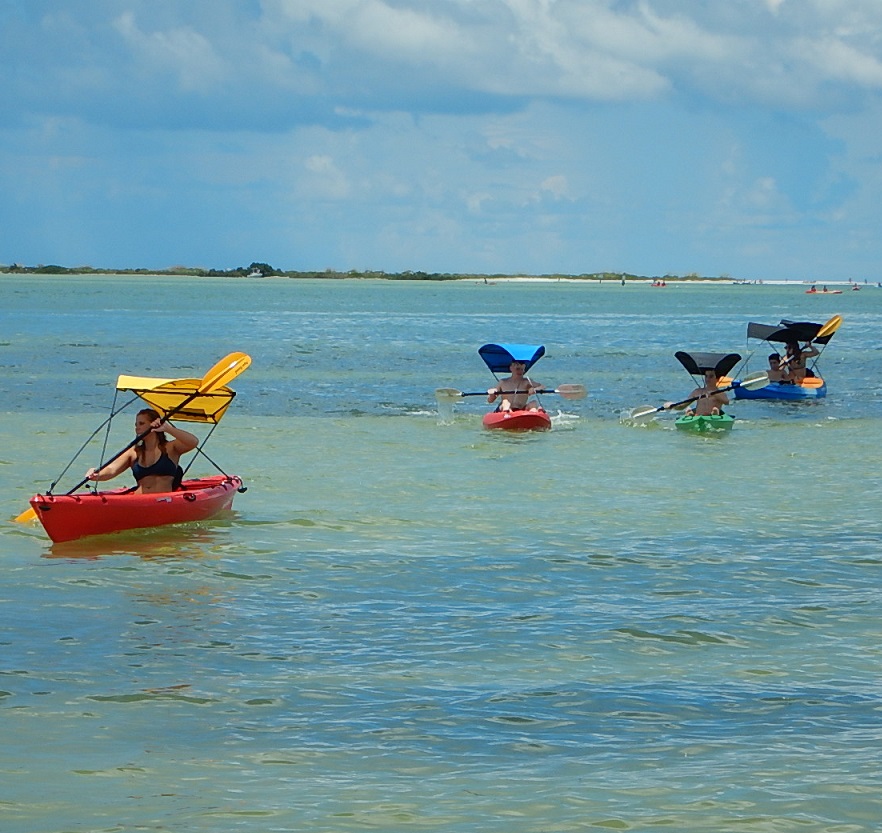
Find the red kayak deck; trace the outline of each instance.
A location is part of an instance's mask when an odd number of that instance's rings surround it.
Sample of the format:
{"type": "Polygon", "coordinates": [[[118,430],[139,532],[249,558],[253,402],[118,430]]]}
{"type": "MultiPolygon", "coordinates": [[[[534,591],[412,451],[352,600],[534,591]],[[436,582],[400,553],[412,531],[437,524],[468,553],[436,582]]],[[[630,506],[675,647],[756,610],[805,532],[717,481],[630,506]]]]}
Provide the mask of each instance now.
{"type": "Polygon", "coordinates": [[[102,492],[65,495],[35,495],[29,502],[50,538],[56,543],[74,540],[84,537],[134,529],[205,520],[232,506],[233,499],[242,482],[238,476],[217,475],[209,477],[184,481],[180,490],[166,493],[140,494],[126,488],[102,492]]]}
{"type": "Polygon", "coordinates": [[[488,429],[499,429],[513,431],[546,430],[551,429],[551,419],[544,410],[513,410],[509,411],[494,411],[487,414],[483,417],[483,426],[488,429]]]}

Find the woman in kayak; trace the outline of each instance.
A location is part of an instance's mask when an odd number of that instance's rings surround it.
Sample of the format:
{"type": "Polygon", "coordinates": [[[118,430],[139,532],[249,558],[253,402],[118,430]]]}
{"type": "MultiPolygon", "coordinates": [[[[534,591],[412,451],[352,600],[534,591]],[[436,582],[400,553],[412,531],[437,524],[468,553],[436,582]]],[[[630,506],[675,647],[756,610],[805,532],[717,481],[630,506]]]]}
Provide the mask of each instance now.
{"type": "Polygon", "coordinates": [[[510,364],[511,375],[504,379],[499,380],[496,387],[488,389],[488,403],[496,402],[497,396],[502,398],[497,410],[501,411],[520,410],[540,410],[542,406],[535,400],[530,400],[530,396],[542,388],[541,384],[530,379],[524,375],[526,366],[525,362],[514,360],[510,364]]]}
{"type": "Polygon", "coordinates": [[[786,367],[789,372],[790,379],[796,384],[801,383],[808,373],[806,367],[806,359],[820,355],[819,351],[810,342],[802,349],[797,342],[788,342],[786,345],[786,353],[782,363],[786,367]]]}
{"type": "Polygon", "coordinates": [[[149,408],[138,411],[135,421],[135,431],[138,436],[145,435],[135,447],[128,450],[99,470],[92,468],[85,474],[88,479],[97,482],[109,480],[117,476],[127,469],[131,469],[137,483],[136,493],[145,494],[171,492],[179,487],[183,476],[183,471],[179,464],[180,457],[196,448],[199,440],[196,436],[163,420],[155,410],[149,408]]]}

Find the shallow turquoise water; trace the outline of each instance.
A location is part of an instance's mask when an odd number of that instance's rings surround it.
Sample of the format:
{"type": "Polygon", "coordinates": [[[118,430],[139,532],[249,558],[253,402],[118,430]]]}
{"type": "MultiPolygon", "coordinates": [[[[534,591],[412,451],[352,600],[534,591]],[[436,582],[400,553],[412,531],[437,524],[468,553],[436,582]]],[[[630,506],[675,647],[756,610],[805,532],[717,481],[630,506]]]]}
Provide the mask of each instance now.
{"type": "MultiPolygon", "coordinates": [[[[207,449],[213,459],[248,482],[231,515],[211,523],[52,546],[37,527],[1,526],[0,683],[4,747],[0,823],[2,831],[347,831],[351,830],[566,831],[585,829],[836,833],[875,830],[882,810],[880,636],[879,431],[882,397],[873,364],[882,314],[882,290],[871,287],[831,298],[805,297],[801,287],[433,284],[413,283],[2,278],[0,356],[6,390],[0,421],[3,518],[12,518],[55,476],[107,411],[117,373],[199,376],[226,352],[244,349],[255,362],[233,385],[240,394],[207,449]],[[845,321],[820,362],[831,394],[820,404],[737,403],[732,435],[708,439],[677,434],[669,417],[641,429],[619,422],[619,411],[686,395],[693,384],[673,358],[675,349],[744,350],[746,322],[788,318],[824,321],[837,312],[845,321]],[[545,384],[584,383],[588,400],[545,400],[557,417],[555,430],[543,435],[500,436],[482,431],[477,397],[442,421],[434,405],[435,386],[482,390],[492,380],[475,352],[481,342],[542,341],[549,351],[534,373],[545,384]]],[[[122,418],[114,442],[127,443],[131,426],[122,418]]]]}

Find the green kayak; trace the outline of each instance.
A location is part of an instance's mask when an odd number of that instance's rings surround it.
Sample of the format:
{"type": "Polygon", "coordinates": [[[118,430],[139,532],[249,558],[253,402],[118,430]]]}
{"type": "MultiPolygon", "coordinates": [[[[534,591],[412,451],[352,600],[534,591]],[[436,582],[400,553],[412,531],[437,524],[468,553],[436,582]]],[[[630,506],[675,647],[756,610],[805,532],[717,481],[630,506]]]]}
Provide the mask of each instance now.
{"type": "Polygon", "coordinates": [[[734,417],[727,414],[702,416],[688,415],[682,416],[676,419],[675,425],[678,429],[695,432],[702,432],[723,431],[730,430],[735,422],[734,417]]]}

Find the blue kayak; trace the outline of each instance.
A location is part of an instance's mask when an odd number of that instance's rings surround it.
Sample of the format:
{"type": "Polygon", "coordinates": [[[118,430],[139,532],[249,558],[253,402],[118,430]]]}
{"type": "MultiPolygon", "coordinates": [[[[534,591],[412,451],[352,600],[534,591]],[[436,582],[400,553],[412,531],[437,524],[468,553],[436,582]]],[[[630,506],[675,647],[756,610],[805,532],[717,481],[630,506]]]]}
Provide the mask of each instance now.
{"type": "Polygon", "coordinates": [[[824,380],[819,377],[807,377],[799,384],[788,384],[777,382],[771,382],[763,387],[751,390],[738,385],[734,388],[735,399],[762,400],[775,400],[796,401],[822,398],[826,396],[827,388],[824,380]]]}

